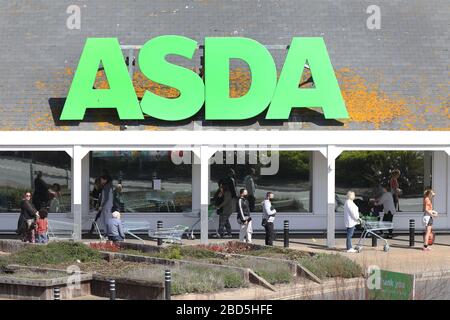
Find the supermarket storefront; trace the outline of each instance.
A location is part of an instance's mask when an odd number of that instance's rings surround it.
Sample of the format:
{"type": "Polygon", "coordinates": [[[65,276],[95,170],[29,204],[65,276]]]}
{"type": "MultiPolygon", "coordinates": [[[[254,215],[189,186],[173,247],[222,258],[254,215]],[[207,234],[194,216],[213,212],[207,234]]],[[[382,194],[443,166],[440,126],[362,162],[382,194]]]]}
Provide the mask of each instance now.
{"type": "MultiPolygon", "coordinates": [[[[441,215],[434,225],[436,230],[448,230],[450,226],[450,142],[446,132],[395,132],[396,140],[392,141],[392,131],[232,131],[200,130],[189,131],[46,132],[1,132],[0,169],[0,215],[2,232],[14,232],[18,216],[17,204],[21,192],[32,187],[36,172],[41,171],[47,184],[58,184],[62,189],[60,201],[50,214],[51,218],[74,223],[76,235],[79,239],[88,228],[95,213],[90,196],[96,178],[106,170],[112,176],[114,184],[122,183],[124,199],[124,219],[147,220],[154,226],[159,219],[168,227],[179,224],[192,225],[196,220],[195,215],[199,213],[200,223],[196,229],[200,232],[202,242],[208,242],[208,234],[215,231],[219,220],[213,215],[209,216],[208,209],[218,181],[231,168],[236,172],[237,187],[245,187],[244,179],[253,169],[256,186],[255,229],[260,230],[261,213],[258,203],[267,191],[273,191],[277,196],[278,213],[275,227],[281,230],[283,220],[290,220],[290,229],[299,232],[325,232],[328,246],[334,246],[335,233],[343,230],[342,204],[346,191],[352,189],[362,198],[371,196],[371,191],[379,185],[385,185],[391,171],[398,168],[402,173],[400,183],[403,193],[400,200],[400,211],[395,218],[396,231],[407,230],[410,219],[415,219],[419,229],[422,214],[421,195],[424,188],[431,187],[436,191],[435,208],[441,215]]],[[[237,230],[234,215],[231,219],[233,228],[237,230]]]]}

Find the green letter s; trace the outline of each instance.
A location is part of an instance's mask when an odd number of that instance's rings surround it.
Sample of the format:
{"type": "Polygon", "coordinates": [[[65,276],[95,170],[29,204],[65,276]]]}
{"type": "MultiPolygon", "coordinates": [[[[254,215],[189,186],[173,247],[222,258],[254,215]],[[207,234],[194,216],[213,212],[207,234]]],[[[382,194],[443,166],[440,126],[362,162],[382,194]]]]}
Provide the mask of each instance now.
{"type": "Polygon", "coordinates": [[[197,47],[197,42],[186,37],[173,35],[166,35],[157,37],[150,40],[144,45],[140,51],[139,58],[139,63],[141,70],[146,77],[156,82],[176,88],[181,92],[180,98],[172,99],[162,97],[147,90],[141,102],[141,107],[143,112],[155,118],[168,121],[174,121],[186,119],[196,114],[202,108],[204,101],[204,85],[202,79],[194,72],[185,68],[169,63],[165,59],[168,54],[174,54],[182,56],[191,60],[197,47]]]}
{"type": "Polygon", "coordinates": [[[69,92],[61,115],[60,120],[83,120],[87,108],[116,108],[120,119],[144,119],[131,81],[127,70],[119,43],[116,38],[88,38],[84,48],[69,92]],[[100,62],[103,64],[105,74],[107,77],[110,89],[93,89],[93,87],[100,62]]]}

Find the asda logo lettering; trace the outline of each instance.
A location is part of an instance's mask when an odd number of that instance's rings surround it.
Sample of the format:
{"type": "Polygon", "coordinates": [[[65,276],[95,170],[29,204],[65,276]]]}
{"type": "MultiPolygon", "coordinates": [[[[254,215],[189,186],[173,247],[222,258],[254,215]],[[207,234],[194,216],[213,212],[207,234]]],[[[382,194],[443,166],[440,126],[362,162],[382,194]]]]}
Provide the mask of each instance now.
{"type": "Polygon", "coordinates": [[[60,120],[83,120],[87,108],[115,108],[121,120],[135,120],[144,119],[144,114],[160,120],[173,121],[183,120],[192,117],[205,105],[205,120],[242,120],[254,117],[267,109],[266,119],[288,119],[292,108],[313,107],[322,107],[325,119],[340,119],[349,118],[323,39],[314,37],[293,38],[278,81],[276,66],[270,53],[263,45],[252,39],[236,37],[224,38],[209,37],[205,38],[204,81],[196,72],[166,61],[166,55],[177,55],[191,60],[199,43],[185,36],[165,35],[151,39],[141,48],[138,58],[140,69],[145,76],[155,82],[175,88],[181,93],[179,97],[172,99],[162,97],[149,91],[145,93],[140,103],[133,88],[119,43],[116,38],[87,38],[60,120]],[[248,64],[251,74],[251,84],[247,93],[241,97],[231,98],[229,86],[229,65],[231,59],[240,59],[248,64]],[[299,88],[299,82],[306,62],[309,66],[314,80],[315,88],[299,88]],[[101,62],[109,84],[109,89],[93,89],[97,71],[101,62]]]}

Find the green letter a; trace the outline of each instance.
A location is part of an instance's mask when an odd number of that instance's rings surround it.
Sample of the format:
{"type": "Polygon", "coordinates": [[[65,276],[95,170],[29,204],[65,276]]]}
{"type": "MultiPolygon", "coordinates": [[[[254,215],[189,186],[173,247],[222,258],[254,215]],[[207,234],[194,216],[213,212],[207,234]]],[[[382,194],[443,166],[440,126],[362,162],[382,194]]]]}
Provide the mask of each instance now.
{"type": "Polygon", "coordinates": [[[283,67],[273,98],[265,119],[288,119],[291,109],[295,107],[321,107],[326,119],[331,119],[348,118],[348,114],[324,42],[322,38],[293,38],[285,63],[283,67]],[[309,64],[314,81],[315,88],[299,89],[299,83],[306,61],[309,64]]]}
{"type": "Polygon", "coordinates": [[[116,108],[120,119],[144,119],[139,103],[127,70],[119,43],[116,38],[88,38],[84,48],[68,95],[61,115],[60,120],[83,120],[86,108],[116,108]],[[103,64],[105,74],[107,77],[110,89],[93,89],[93,87],[100,62],[103,64]]]}

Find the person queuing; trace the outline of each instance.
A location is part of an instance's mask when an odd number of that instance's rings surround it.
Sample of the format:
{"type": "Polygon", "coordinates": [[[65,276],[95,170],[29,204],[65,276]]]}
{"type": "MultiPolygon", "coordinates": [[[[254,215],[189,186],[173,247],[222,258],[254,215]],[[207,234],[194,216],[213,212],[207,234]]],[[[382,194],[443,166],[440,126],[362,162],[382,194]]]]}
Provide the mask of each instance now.
{"type": "Polygon", "coordinates": [[[262,225],[265,229],[265,245],[272,246],[275,237],[274,230],[274,221],[276,213],[276,211],[273,206],[272,203],[274,196],[275,195],[271,192],[267,192],[265,200],[262,202],[263,214],[262,221],[262,225]]]}
{"type": "Polygon", "coordinates": [[[50,187],[43,179],[43,175],[42,171],[37,171],[36,173],[36,177],[34,181],[34,192],[32,202],[34,206],[38,211],[42,208],[47,208],[50,198],[51,195],[55,196],[55,193],[50,187]]]}
{"type": "Polygon", "coordinates": [[[223,179],[223,184],[226,184],[228,187],[234,199],[238,198],[238,196],[236,190],[236,181],[235,172],[233,169],[229,169],[228,174],[227,172],[227,177],[223,179]]]}
{"type": "MultiPolygon", "coordinates": [[[[393,218],[396,213],[395,203],[394,202],[394,198],[391,192],[387,191],[387,187],[383,187],[381,196],[375,201],[375,205],[382,205],[383,207],[383,213],[382,221],[387,222],[393,222],[393,218]]],[[[389,229],[389,233],[387,237],[388,238],[392,238],[393,236],[393,229],[389,229]]]]}
{"type": "Polygon", "coordinates": [[[236,211],[237,209],[237,221],[240,226],[239,240],[243,242],[245,237],[247,243],[252,243],[252,220],[250,216],[250,212],[249,205],[247,198],[247,189],[240,189],[240,196],[237,202],[236,211]]]}
{"type": "Polygon", "coordinates": [[[250,168],[248,175],[244,178],[244,181],[245,187],[248,193],[248,198],[250,210],[252,212],[254,212],[255,208],[255,204],[256,198],[255,199],[256,186],[254,181],[255,173],[256,172],[254,168],[250,168]]]}
{"type": "Polygon", "coordinates": [[[231,225],[229,219],[233,211],[233,200],[231,192],[226,184],[222,184],[220,187],[220,195],[222,200],[217,204],[217,211],[219,215],[219,224],[218,233],[221,238],[231,238],[232,232],[231,225]],[[227,234],[225,235],[224,229],[226,229],[227,234]]]}
{"type": "Polygon", "coordinates": [[[30,242],[35,243],[35,224],[36,220],[39,216],[38,210],[34,207],[31,201],[32,197],[31,192],[25,192],[23,199],[20,204],[21,212],[18,221],[17,230],[16,232],[20,235],[23,242],[30,242]]]}
{"type": "Polygon", "coordinates": [[[125,205],[123,195],[123,188],[122,184],[117,184],[113,192],[113,206],[112,211],[116,211],[123,212],[125,211],[125,205]]]}
{"type": "Polygon", "coordinates": [[[399,189],[399,185],[398,178],[399,180],[401,174],[400,170],[396,169],[392,171],[392,172],[390,180],[390,191],[393,195],[393,199],[396,211],[400,211],[399,198],[402,192],[400,188],[399,189]]]}
{"type": "Polygon", "coordinates": [[[435,192],[431,189],[427,189],[424,193],[423,206],[424,214],[423,219],[423,223],[425,228],[424,239],[424,245],[423,250],[426,251],[430,251],[431,249],[428,245],[428,240],[431,234],[432,234],[433,218],[437,218],[438,214],[435,210],[433,210],[432,200],[435,196],[435,192]]]}
{"type": "Polygon", "coordinates": [[[106,233],[107,225],[108,221],[111,217],[112,210],[113,206],[113,197],[112,184],[111,179],[109,175],[104,175],[100,177],[102,186],[101,201],[99,209],[100,216],[103,223],[104,231],[106,233]]]}
{"type": "Polygon", "coordinates": [[[359,210],[357,206],[354,202],[355,198],[355,193],[352,191],[347,191],[347,199],[344,205],[344,221],[346,229],[346,248],[347,252],[352,253],[358,252],[353,248],[351,241],[355,230],[355,226],[359,224],[359,210]]]}
{"type": "Polygon", "coordinates": [[[49,239],[48,234],[48,218],[47,220],[48,215],[48,211],[44,209],[40,209],[42,210],[39,210],[39,217],[37,218],[36,225],[36,242],[39,243],[44,243],[42,244],[48,243],[49,239]]]}
{"type": "Polygon", "coordinates": [[[124,241],[125,237],[125,235],[122,223],[121,218],[120,212],[116,211],[112,212],[112,216],[108,221],[106,230],[107,236],[109,241],[117,242],[124,241]]]}

